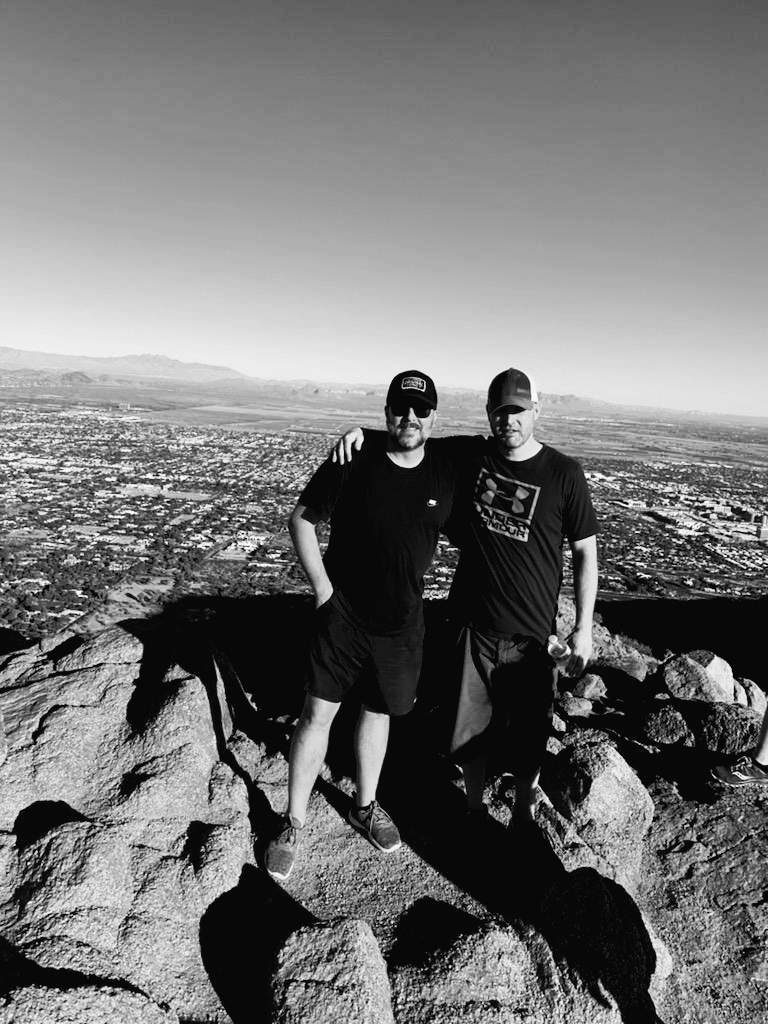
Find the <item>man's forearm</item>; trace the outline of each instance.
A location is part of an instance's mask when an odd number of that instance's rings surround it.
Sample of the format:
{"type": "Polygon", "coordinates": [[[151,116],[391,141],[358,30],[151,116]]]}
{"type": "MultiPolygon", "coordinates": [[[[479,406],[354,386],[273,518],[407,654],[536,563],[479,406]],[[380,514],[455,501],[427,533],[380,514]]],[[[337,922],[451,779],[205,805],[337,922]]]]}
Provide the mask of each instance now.
{"type": "Polygon", "coordinates": [[[578,542],[572,546],[575,608],[576,612],[575,629],[591,629],[592,625],[598,584],[598,570],[596,538],[592,537],[582,541],[578,542]]]}
{"type": "Polygon", "coordinates": [[[299,562],[316,597],[318,605],[324,603],[333,591],[333,586],[324,567],[316,531],[317,519],[311,511],[304,506],[298,504],[289,518],[289,530],[299,562]]]}

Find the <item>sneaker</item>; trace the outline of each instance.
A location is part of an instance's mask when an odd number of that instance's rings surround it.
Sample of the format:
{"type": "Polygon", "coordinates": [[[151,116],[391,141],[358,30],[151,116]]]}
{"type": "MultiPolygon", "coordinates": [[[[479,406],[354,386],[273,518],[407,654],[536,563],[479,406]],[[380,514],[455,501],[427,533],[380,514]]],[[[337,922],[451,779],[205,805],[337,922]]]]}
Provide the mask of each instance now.
{"type": "Polygon", "coordinates": [[[365,807],[361,808],[353,804],[347,818],[354,828],[362,834],[377,848],[383,852],[393,852],[401,846],[401,839],[397,828],[388,813],[375,800],[365,807]]]}
{"type": "Polygon", "coordinates": [[[743,755],[734,763],[730,766],[717,765],[710,772],[715,779],[731,787],[737,787],[752,784],[768,784],[768,768],[759,764],[749,755],[743,755]]]}
{"type": "Polygon", "coordinates": [[[297,819],[285,815],[282,820],[282,825],[279,833],[268,845],[265,855],[264,862],[266,871],[271,877],[283,881],[288,879],[293,869],[300,840],[299,832],[303,826],[299,825],[297,819]]]}

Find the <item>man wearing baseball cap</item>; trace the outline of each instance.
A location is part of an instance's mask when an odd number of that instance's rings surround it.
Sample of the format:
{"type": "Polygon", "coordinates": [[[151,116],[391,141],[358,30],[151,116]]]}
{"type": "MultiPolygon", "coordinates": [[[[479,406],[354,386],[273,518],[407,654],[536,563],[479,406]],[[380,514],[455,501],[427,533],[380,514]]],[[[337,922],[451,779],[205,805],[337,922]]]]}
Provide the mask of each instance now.
{"type": "MultiPolygon", "coordinates": [[[[545,645],[554,632],[562,574],[562,546],[567,541],[572,552],[576,618],[568,655],[557,664],[567,675],[580,675],[591,655],[593,613],[597,587],[596,520],[584,474],[578,462],[535,438],[535,425],[539,415],[539,395],[531,376],[513,367],[498,374],[489,385],[486,409],[491,436],[433,438],[427,447],[454,463],[460,476],[450,534],[461,550],[448,601],[449,616],[460,626],[458,641],[459,695],[451,748],[455,761],[462,766],[469,811],[479,817],[487,812],[483,799],[488,760],[516,777],[513,823],[518,825],[533,820],[539,776],[550,728],[556,671],[545,645]]],[[[335,449],[340,461],[363,443],[360,430],[348,432],[335,449]]]]}
{"type": "Polygon", "coordinates": [[[327,749],[330,727],[343,698],[358,680],[362,705],[354,737],[357,767],[356,796],[348,815],[351,825],[384,853],[400,847],[399,830],[375,797],[388,740],[390,716],[407,714],[413,706],[421,664],[424,627],[422,603],[423,577],[433,557],[439,533],[451,510],[456,479],[454,467],[425,446],[434,426],[438,396],[432,379],[417,369],[396,374],[390,385],[385,402],[386,444],[372,447],[344,467],[329,459],[319,467],[305,487],[289,520],[289,529],[300,562],[315,595],[315,619],[306,684],[306,701],[291,742],[287,809],[275,838],[268,845],[264,865],[273,878],[286,879],[292,871],[306,818],[310,795],[327,749]],[[330,521],[330,538],[322,557],[315,528],[321,521],[330,521]]]}

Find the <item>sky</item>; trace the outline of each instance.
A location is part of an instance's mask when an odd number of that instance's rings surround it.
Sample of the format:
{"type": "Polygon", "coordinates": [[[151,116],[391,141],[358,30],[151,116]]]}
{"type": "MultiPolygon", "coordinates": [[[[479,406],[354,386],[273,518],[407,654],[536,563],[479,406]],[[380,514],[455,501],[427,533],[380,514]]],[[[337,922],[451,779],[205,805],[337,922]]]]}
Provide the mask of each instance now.
{"type": "Polygon", "coordinates": [[[229,366],[256,377],[385,383],[399,370],[418,367],[446,387],[484,388],[497,371],[515,365],[531,373],[544,392],[682,409],[768,415],[768,10],[746,2],[535,0],[377,0],[274,0],[0,0],[0,344],[16,348],[90,355],[150,353],[229,366]]]}

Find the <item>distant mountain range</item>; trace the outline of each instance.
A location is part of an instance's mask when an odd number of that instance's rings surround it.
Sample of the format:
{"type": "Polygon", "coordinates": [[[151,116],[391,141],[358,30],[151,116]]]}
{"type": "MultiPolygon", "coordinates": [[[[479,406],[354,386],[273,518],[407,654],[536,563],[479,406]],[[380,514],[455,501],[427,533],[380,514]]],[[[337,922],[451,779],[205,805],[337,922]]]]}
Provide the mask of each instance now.
{"type": "Polygon", "coordinates": [[[8,371],[40,371],[61,374],[80,373],[92,378],[107,377],[156,378],[192,383],[210,382],[228,379],[247,380],[247,376],[229,367],[182,361],[159,355],[147,354],[107,357],[97,357],[27,351],[0,346],[0,369],[8,371]]]}
{"type": "MultiPolygon", "coordinates": [[[[346,405],[351,400],[368,397],[383,401],[387,384],[318,382],[306,379],[278,380],[255,378],[225,366],[183,361],[153,354],[96,357],[36,352],[0,346],[0,374],[19,384],[84,386],[112,381],[129,381],[137,385],[142,381],[186,384],[193,387],[217,386],[231,392],[236,401],[247,402],[248,398],[292,399],[311,406],[319,406],[330,401],[346,405]]],[[[627,406],[575,395],[542,394],[543,405],[557,415],[605,419],[625,417],[636,420],[698,421],[704,418],[764,426],[768,418],[685,411],[638,405],[627,406]]],[[[444,403],[455,409],[483,415],[485,392],[478,390],[440,387],[444,403]]]]}

